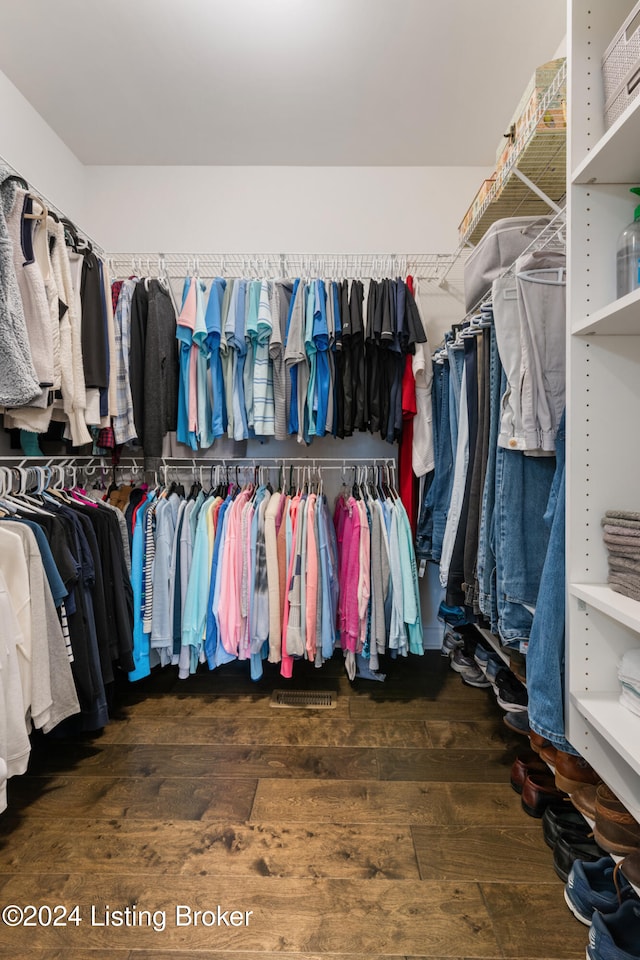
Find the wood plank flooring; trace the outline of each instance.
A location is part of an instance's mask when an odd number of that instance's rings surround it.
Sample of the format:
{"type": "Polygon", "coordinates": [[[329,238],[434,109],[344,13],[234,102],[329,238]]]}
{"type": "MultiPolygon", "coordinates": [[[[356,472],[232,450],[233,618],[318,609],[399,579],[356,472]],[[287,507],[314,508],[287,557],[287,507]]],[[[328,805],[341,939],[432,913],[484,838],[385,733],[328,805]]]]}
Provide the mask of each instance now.
{"type": "Polygon", "coordinates": [[[36,740],[28,774],[9,782],[9,809],[0,819],[0,904],[77,907],[82,923],[56,927],[46,923],[33,927],[0,925],[0,958],[39,960],[254,960],[285,955],[292,960],[409,958],[419,960],[535,960],[567,960],[584,957],[586,931],[569,913],[538,822],[526,816],[508,782],[510,762],[526,741],[507,730],[489,693],[465,686],[436,652],[422,658],[389,662],[385,684],[346,680],[338,657],[321,671],[297,663],[293,681],[284,681],[273,667],[254,685],[238,663],[179,682],[170,670],[119,690],[116,717],[102,735],[77,741],[36,740]],[[280,710],[269,707],[271,690],[288,685],[295,689],[331,689],[338,695],[335,711],[280,710]]]}

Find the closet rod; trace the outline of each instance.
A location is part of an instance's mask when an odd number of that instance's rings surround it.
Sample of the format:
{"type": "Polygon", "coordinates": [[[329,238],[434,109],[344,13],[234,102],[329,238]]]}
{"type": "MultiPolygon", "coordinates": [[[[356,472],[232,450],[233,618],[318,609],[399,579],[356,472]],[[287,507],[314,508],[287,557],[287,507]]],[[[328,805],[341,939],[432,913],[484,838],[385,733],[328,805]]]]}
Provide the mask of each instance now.
{"type": "MultiPolygon", "coordinates": [[[[12,171],[13,175],[24,181],[28,187],[28,191],[41,200],[48,210],[53,211],[60,218],[69,220],[75,227],[75,223],[62,211],[41,191],[32,185],[22,174],[18,172],[8,160],[0,155],[0,163],[3,164],[12,171]]],[[[91,245],[93,252],[97,254],[102,258],[105,254],[104,248],[88,234],[84,230],[76,228],[78,234],[91,245]]]]}
{"type": "Polygon", "coordinates": [[[186,273],[195,272],[207,278],[220,274],[225,275],[232,269],[257,278],[270,274],[278,279],[298,275],[335,276],[346,279],[367,279],[412,274],[416,280],[438,282],[452,264],[454,254],[368,253],[264,253],[121,253],[108,253],[107,260],[113,273],[122,272],[144,275],[154,273],[169,275],[170,279],[182,279],[186,273]]]}

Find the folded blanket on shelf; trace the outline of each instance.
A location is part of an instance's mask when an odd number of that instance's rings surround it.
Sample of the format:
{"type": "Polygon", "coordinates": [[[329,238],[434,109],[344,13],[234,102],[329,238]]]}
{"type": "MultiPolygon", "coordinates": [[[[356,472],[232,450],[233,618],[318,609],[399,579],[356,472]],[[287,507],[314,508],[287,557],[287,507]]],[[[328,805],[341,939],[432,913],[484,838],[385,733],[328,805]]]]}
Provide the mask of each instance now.
{"type": "Polygon", "coordinates": [[[638,688],[640,696],[640,648],[635,648],[626,652],[620,660],[618,668],[618,674],[619,678],[622,682],[638,688]]]}
{"type": "Polygon", "coordinates": [[[640,716],[640,697],[630,690],[625,686],[623,685],[619,700],[622,706],[623,706],[631,712],[639,716],[640,716]]]}
{"type": "Polygon", "coordinates": [[[640,601],[640,577],[633,577],[619,573],[610,573],[607,579],[608,583],[613,590],[632,599],[640,601]]]}

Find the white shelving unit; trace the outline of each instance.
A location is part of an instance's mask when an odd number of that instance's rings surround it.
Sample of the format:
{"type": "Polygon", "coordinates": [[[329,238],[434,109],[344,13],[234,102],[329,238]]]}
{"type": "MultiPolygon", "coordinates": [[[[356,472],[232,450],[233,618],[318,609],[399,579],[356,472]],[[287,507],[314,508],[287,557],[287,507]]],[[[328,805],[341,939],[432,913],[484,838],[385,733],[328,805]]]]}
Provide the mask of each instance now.
{"type": "Polygon", "coordinates": [[[601,519],[607,509],[640,510],[640,291],[615,300],[615,258],[617,237],[633,216],[634,201],[628,187],[640,185],[640,98],[634,101],[608,131],[604,131],[601,61],[603,53],[632,8],[634,0],[568,0],[568,92],[569,114],[568,167],[568,323],[567,572],[568,586],[566,671],[568,739],[586,758],[639,821],[640,817],[640,719],[619,704],[618,660],[627,649],[640,647],[640,603],[615,593],[607,585],[607,557],[602,538],[601,519]]]}

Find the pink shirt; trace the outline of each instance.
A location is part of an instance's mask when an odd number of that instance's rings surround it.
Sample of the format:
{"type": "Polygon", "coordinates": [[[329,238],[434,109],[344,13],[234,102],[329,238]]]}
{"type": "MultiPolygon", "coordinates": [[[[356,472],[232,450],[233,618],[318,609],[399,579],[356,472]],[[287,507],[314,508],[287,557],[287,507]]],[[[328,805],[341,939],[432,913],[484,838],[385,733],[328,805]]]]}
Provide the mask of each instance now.
{"type": "MultiPolygon", "coordinates": [[[[189,359],[189,382],[188,405],[188,428],[190,432],[198,432],[197,399],[197,364],[198,346],[192,343],[189,359]]],[[[197,281],[192,278],[183,308],[176,323],[191,330],[192,334],[195,328],[197,308],[196,287],[197,281]]]]}
{"type": "Polygon", "coordinates": [[[344,631],[341,637],[341,645],[343,649],[355,652],[357,648],[359,633],[359,613],[358,590],[360,575],[360,552],[361,522],[357,501],[353,498],[349,498],[349,504],[350,516],[345,525],[345,536],[343,544],[343,564],[344,576],[341,580],[341,589],[345,592],[344,615],[344,631]]]}
{"type": "Polygon", "coordinates": [[[316,651],[316,632],[318,588],[318,555],[314,524],[317,494],[310,494],[307,501],[307,525],[306,530],[307,534],[306,557],[306,605],[305,609],[306,635],[305,645],[309,661],[315,661],[316,651]]]}

